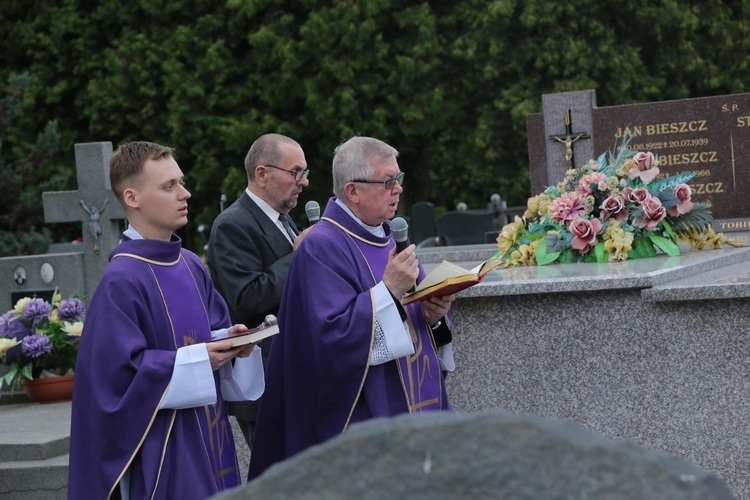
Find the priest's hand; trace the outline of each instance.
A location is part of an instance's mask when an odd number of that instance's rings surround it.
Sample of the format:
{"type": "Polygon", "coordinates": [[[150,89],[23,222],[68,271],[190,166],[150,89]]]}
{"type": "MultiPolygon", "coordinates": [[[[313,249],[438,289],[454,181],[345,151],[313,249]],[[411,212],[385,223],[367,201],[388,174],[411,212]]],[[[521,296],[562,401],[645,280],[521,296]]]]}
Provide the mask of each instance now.
{"type": "Polygon", "coordinates": [[[447,314],[452,304],[456,297],[455,294],[439,297],[432,297],[426,300],[422,301],[422,308],[425,314],[425,319],[429,325],[434,325],[436,322],[447,314]]]}
{"type": "Polygon", "coordinates": [[[416,246],[412,244],[397,254],[395,246],[390,252],[388,258],[388,263],[385,268],[382,280],[393,296],[400,297],[412,288],[418,278],[419,272],[418,262],[416,256],[416,246]]]}
{"type": "MultiPolygon", "coordinates": [[[[243,324],[236,324],[229,328],[228,332],[228,336],[241,335],[248,332],[248,328],[243,324]]],[[[256,344],[247,344],[242,346],[240,351],[235,355],[242,358],[250,356],[256,344]]]]}
{"type": "MultiPolygon", "coordinates": [[[[248,357],[256,345],[249,344],[232,348],[232,343],[227,340],[219,340],[206,343],[207,350],[212,369],[215,371],[227,362],[236,357],[248,357]]],[[[229,328],[228,332],[228,336],[234,336],[244,334],[249,330],[245,325],[237,324],[229,328]]]]}

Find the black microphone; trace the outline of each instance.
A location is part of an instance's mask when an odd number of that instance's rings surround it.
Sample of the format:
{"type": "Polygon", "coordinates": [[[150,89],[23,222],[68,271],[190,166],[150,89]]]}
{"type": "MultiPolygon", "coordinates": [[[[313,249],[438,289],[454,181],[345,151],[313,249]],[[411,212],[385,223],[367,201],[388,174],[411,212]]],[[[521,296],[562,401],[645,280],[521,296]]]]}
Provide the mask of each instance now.
{"type": "Polygon", "coordinates": [[[318,202],[311,200],[306,203],[305,207],[305,211],[308,219],[311,225],[316,223],[320,218],[320,206],[318,202]]]}
{"type": "MultiPolygon", "coordinates": [[[[408,237],[408,224],[405,219],[396,216],[391,223],[391,231],[396,244],[396,252],[399,253],[409,246],[410,244],[408,237]]],[[[409,294],[415,290],[415,285],[412,285],[409,294]]]]}

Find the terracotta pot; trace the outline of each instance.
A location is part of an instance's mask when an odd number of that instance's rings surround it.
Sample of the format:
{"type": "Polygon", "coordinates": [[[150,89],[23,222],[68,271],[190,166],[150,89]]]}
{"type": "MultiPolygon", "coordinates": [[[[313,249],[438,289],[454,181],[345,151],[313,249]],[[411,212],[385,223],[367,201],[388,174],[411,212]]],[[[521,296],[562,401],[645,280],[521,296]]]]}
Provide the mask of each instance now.
{"type": "Polygon", "coordinates": [[[70,401],[72,399],[74,375],[68,375],[64,376],[43,378],[32,380],[22,380],[20,384],[25,393],[34,401],[42,404],[66,401],[70,401]]]}

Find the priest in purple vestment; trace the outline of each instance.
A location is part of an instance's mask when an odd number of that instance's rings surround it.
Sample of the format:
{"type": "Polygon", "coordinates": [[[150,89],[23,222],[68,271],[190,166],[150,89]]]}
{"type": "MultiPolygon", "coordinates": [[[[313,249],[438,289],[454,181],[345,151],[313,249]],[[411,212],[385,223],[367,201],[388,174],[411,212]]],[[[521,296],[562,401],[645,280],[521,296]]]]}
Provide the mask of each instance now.
{"type": "Polygon", "coordinates": [[[246,325],[231,325],[226,304],[214,288],[205,266],[196,255],[182,248],[181,239],[172,233],[187,222],[187,201],[191,194],[183,186],[183,175],[169,148],[142,141],[122,145],[114,152],[110,164],[111,185],[130,223],[119,246],[110,253],[110,262],[91,300],[81,340],[76,368],[72,414],[68,495],[70,499],[93,498],[202,499],[241,483],[233,438],[224,400],[257,399],[265,389],[259,350],[252,345],[233,348],[225,337],[247,331],[246,325]]]}
{"type": "Polygon", "coordinates": [[[388,221],[395,215],[404,178],[397,161],[398,151],[380,140],[366,137],[354,137],[337,147],[333,162],[334,197],[328,203],[323,215],[298,248],[292,261],[279,312],[280,334],[275,338],[268,363],[266,379],[267,388],[259,410],[255,444],[251,458],[248,479],[253,479],[273,464],[344,432],[351,424],[373,418],[429,411],[451,411],[444,384],[444,372],[453,369],[449,308],[455,297],[451,295],[402,306],[400,299],[424,274],[416,257],[414,244],[397,253],[388,221]]]}

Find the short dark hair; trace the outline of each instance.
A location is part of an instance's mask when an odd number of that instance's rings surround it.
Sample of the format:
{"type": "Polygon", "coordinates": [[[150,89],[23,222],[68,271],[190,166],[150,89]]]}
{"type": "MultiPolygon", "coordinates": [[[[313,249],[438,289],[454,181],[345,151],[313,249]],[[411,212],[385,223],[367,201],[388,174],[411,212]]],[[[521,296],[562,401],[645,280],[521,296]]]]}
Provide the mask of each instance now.
{"type": "Polygon", "coordinates": [[[254,180],[255,176],[255,168],[259,165],[263,165],[267,164],[276,165],[283,160],[283,154],[280,148],[281,144],[300,145],[294,140],[281,134],[269,133],[258,138],[251,146],[246,156],[244,164],[248,180],[254,180]]]}
{"type": "Polygon", "coordinates": [[[151,160],[159,160],[167,158],[174,158],[174,149],[154,143],[145,141],[133,141],[119,146],[110,159],[110,182],[112,190],[120,202],[123,203],[123,193],[125,189],[126,182],[142,173],[145,162],[151,160]]]}

